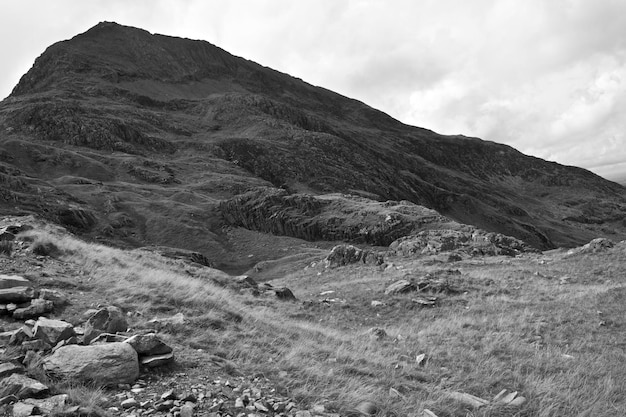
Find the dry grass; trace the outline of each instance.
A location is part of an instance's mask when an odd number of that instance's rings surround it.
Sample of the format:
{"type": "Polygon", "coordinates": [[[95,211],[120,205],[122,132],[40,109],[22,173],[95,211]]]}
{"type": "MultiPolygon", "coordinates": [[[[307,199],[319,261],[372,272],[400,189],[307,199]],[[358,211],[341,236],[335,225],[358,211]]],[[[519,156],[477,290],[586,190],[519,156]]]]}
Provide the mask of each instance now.
{"type": "Polygon", "coordinates": [[[384,296],[385,285],[406,275],[419,275],[452,265],[438,265],[419,260],[396,260],[403,268],[384,271],[371,267],[347,267],[334,270],[310,268],[293,273],[279,282],[290,286],[302,302],[290,303],[238,294],[225,286],[230,278],[218,271],[165,259],[146,251],[125,251],[89,244],[71,238],[38,234],[38,239],[49,239],[60,250],[63,261],[79,264],[93,290],[109,303],[118,305],[144,318],[183,312],[188,318],[187,328],[164,335],[184,351],[187,346],[228,360],[224,371],[261,374],[274,381],[279,389],[305,405],[325,404],[327,409],[346,414],[363,399],[377,403],[381,415],[417,415],[426,407],[440,416],[623,416],[626,412],[626,383],[624,325],[626,255],[621,245],[608,253],[565,258],[560,252],[517,259],[489,258],[486,263],[470,261],[453,264],[462,274],[451,278],[451,284],[462,291],[454,294],[437,293],[438,307],[421,308],[410,300],[416,295],[384,296]],[[490,406],[474,409],[447,398],[447,393],[459,390],[489,400],[503,389],[517,391],[528,400],[520,407],[490,406]],[[389,336],[378,341],[369,337],[368,327],[383,327],[389,336]],[[344,302],[319,303],[320,291],[335,290],[332,296],[344,302]],[[377,308],[370,306],[371,300],[382,300],[387,306],[377,308]],[[423,352],[427,359],[419,365],[414,358],[423,352]]]}

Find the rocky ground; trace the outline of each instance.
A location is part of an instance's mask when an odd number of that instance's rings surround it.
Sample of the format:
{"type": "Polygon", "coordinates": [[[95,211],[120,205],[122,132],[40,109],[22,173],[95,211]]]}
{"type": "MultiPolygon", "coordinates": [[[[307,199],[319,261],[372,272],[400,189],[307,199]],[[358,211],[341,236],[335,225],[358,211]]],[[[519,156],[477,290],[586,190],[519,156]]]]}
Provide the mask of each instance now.
{"type": "Polygon", "coordinates": [[[229,276],[191,260],[163,257],[154,251],[125,252],[77,242],[66,231],[30,218],[5,218],[0,225],[0,306],[2,324],[0,370],[0,402],[6,415],[195,416],[348,416],[409,415],[416,417],[576,415],[575,409],[598,410],[599,415],[618,416],[626,407],[617,395],[626,380],[620,367],[619,336],[623,320],[622,302],[625,244],[598,239],[578,248],[541,253],[514,240],[497,234],[436,230],[397,240],[388,250],[342,244],[326,251],[311,252],[305,263],[300,258],[268,282],[258,282],[250,276],[229,276]],[[177,272],[152,286],[153,278],[167,269],[177,272]],[[602,385],[583,385],[579,391],[573,381],[602,380],[602,385]]]}

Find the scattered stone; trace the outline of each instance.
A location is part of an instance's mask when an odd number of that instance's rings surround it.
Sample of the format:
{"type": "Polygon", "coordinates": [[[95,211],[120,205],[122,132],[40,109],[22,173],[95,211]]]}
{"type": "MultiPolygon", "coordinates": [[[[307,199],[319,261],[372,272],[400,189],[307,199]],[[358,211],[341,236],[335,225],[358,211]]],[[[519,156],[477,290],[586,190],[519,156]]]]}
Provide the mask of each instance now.
{"type": "Polygon", "coordinates": [[[137,354],[128,343],[115,343],[85,346],[70,345],[61,347],[43,362],[43,368],[53,376],[89,382],[93,381],[106,385],[116,385],[120,383],[130,383],[136,380],[139,374],[137,354]]]}
{"type": "Polygon", "coordinates": [[[10,345],[20,345],[26,341],[31,340],[33,336],[32,330],[27,326],[23,326],[16,330],[11,338],[9,342],[10,345]]]}
{"type": "Polygon", "coordinates": [[[51,345],[47,343],[42,340],[30,340],[22,343],[21,347],[22,351],[46,351],[51,349],[51,345]]]}
{"type": "Polygon", "coordinates": [[[4,347],[5,346],[9,345],[10,342],[12,338],[19,330],[20,329],[16,329],[16,330],[7,331],[3,332],[0,332],[0,346],[4,347]]]}
{"type": "Polygon", "coordinates": [[[488,404],[489,404],[489,401],[483,399],[466,393],[456,392],[447,392],[447,396],[465,405],[475,408],[479,408],[488,404]]]}
{"type": "Polygon", "coordinates": [[[34,337],[43,341],[53,346],[61,341],[66,340],[76,335],[71,324],[64,321],[49,319],[41,316],[34,325],[33,330],[34,337]]]}
{"type": "Polygon", "coordinates": [[[140,365],[150,368],[158,367],[169,364],[174,361],[174,356],[173,351],[169,353],[163,354],[161,355],[145,356],[140,359],[140,365]]]}
{"type": "Polygon", "coordinates": [[[30,301],[36,297],[36,294],[34,288],[27,286],[16,286],[14,287],[4,288],[0,288],[0,302],[7,303],[18,303],[30,301]]]}
{"type": "Polygon", "coordinates": [[[432,307],[436,305],[437,297],[431,296],[427,297],[419,297],[411,299],[412,302],[422,306],[432,307]]]}
{"type": "Polygon", "coordinates": [[[371,300],[371,306],[374,307],[381,307],[386,305],[385,303],[377,300],[373,300],[372,302],[371,300]]]}
{"type": "Polygon", "coordinates": [[[387,334],[385,330],[381,328],[375,327],[368,329],[367,333],[370,337],[371,339],[376,340],[381,340],[387,337],[387,334]]]}
{"type": "Polygon", "coordinates": [[[6,306],[7,311],[10,315],[11,314],[18,308],[17,304],[13,303],[8,303],[6,306]]]}
{"type": "Polygon", "coordinates": [[[126,409],[135,408],[139,405],[137,401],[133,398],[129,398],[121,402],[121,405],[123,409],[126,409]]]}
{"type": "Polygon", "coordinates": [[[37,410],[35,405],[29,404],[22,402],[18,402],[13,405],[12,412],[13,417],[25,417],[30,416],[34,414],[39,414],[38,410],[37,410]]]}
{"type": "Polygon", "coordinates": [[[523,405],[526,401],[526,398],[522,396],[518,397],[517,397],[508,404],[510,406],[519,406],[523,405]]]}
{"type": "Polygon", "coordinates": [[[435,413],[428,409],[423,409],[421,416],[422,417],[438,417],[435,413]]]}
{"type": "Polygon", "coordinates": [[[87,345],[94,339],[102,333],[109,333],[113,334],[117,332],[125,332],[128,328],[128,324],[126,318],[121,309],[114,306],[108,306],[110,307],[100,309],[90,316],[86,322],[84,327],[84,340],[87,345]]]}
{"type": "Polygon", "coordinates": [[[8,362],[0,364],[0,378],[4,378],[13,374],[18,373],[24,373],[24,367],[18,365],[11,362],[8,362]]]}
{"type": "Polygon", "coordinates": [[[124,342],[130,344],[140,356],[149,356],[166,354],[172,352],[173,349],[162,341],[155,333],[151,333],[143,335],[135,335],[125,340],[124,342]]]}
{"type": "Polygon", "coordinates": [[[60,410],[64,408],[67,402],[68,396],[67,394],[61,394],[43,399],[37,399],[29,398],[24,400],[23,403],[34,405],[39,411],[45,415],[51,415],[55,411],[60,410]]]}
{"type": "Polygon", "coordinates": [[[38,381],[18,373],[14,373],[0,381],[0,398],[10,395],[15,395],[18,399],[22,399],[37,395],[48,390],[48,387],[38,381]]]}
{"type": "Polygon", "coordinates": [[[276,297],[282,300],[296,300],[296,298],[292,291],[288,288],[286,287],[283,287],[279,288],[274,288],[274,290],[276,297]]]}
{"type": "Polygon", "coordinates": [[[124,342],[129,338],[127,337],[122,335],[107,333],[101,333],[96,337],[89,342],[90,345],[100,344],[104,343],[123,342],[124,342]]]}
{"type": "Polygon", "coordinates": [[[178,398],[177,394],[176,394],[175,390],[172,389],[163,393],[160,397],[163,400],[174,400],[178,398]]]}
{"type": "Polygon", "coordinates": [[[10,275],[0,274],[0,289],[6,289],[18,287],[31,287],[31,282],[27,279],[23,277],[16,275],[10,275]]]}
{"type": "Polygon", "coordinates": [[[4,405],[17,402],[19,399],[14,395],[8,395],[8,396],[0,398],[0,405],[4,405]]]}
{"type": "Polygon", "coordinates": [[[413,291],[417,288],[410,281],[406,280],[399,280],[388,286],[385,290],[385,294],[388,295],[399,294],[413,291]]]}
{"type": "Polygon", "coordinates": [[[181,408],[180,413],[180,417],[193,417],[194,413],[194,408],[193,404],[189,403],[185,403],[181,408]]]}
{"type": "Polygon", "coordinates": [[[16,309],[13,313],[13,318],[20,320],[36,317],[50,312],[54,310],[54,305],[52,301],[40,299],[33,299],[28,307],[16,309]]]}
{"type": "Polygon", "coordinates": [[[422,365],[424,362],[426,356],[427,355],[423,353],[416,356],[416,364],[418,365],[422,365]]]}
{"type": "Polygon", "coordinates": [[[46,300],[52,301],[55,307],[63,306],[69,304],[69,300],[66,295],[61,292],[57,290],[47,289],[40,289],[39,294],[39,298],[46,300]]]}
{"type": "Polygon", "coordinates": [[[155,318],[149,321],[153,326],[156,330],[177,330],[184,326],[185,322],[185,318],[182,313],[178,313],[173,316],[168,318],[155,318]]]}
{"type": "Polygon", "coordinates": [[[372,416],[377,414],[379,410],[377,405],[374,403],[370,401],[362,401],[355,407],[355,411],[356,411],[363,415],[368,416],[372,416]]]}

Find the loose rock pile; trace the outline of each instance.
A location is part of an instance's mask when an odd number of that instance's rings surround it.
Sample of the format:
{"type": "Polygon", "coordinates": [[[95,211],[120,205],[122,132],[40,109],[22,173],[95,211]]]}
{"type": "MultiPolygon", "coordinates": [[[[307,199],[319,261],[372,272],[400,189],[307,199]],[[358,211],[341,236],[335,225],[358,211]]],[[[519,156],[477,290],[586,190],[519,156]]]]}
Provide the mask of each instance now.
{"type": "Polygon", "coordinates": [[[52,312],[55,307],[67,304],[69,300],[59,291],[35,289],[28,279],[16,275],[0,275],[0,298],[6,303],[0,311],[16,320],[28,319],[19,328],[0,332],[0,346],[7,357],[0,364],[0,405],[12,405],[13,415],[47,415],[54,409],[64,409],[68,396],[60,395],[42,399],[49,391],[49,387],[37,380],[24,375],[27,369],[41,369],[52,379],[107,386],[115,386],[134,383],[139,376],[140,367],[151,368],[171,363],[174,359],[173,349],[162,341],[154,332],[133,335],[127,333],[128,325],[125,315],[118,307],[110,306],[85,312],[86,321],[82,327],[75,327],[70,323],[41,316],[35,321],[29,318],[52,312]]]}

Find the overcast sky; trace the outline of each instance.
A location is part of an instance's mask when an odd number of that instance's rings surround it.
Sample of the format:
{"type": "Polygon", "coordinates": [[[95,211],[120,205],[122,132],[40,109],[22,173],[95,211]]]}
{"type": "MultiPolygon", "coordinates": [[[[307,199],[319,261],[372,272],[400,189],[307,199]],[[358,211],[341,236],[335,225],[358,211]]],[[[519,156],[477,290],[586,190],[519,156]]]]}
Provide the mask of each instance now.
{"type": "Polygon", "coordinates": [[[0,0],[0,97],[6,97],[22,75],[49,44],[72,37],[105,20],[146,29],[150,32],[206,40],[238,55],[362,101],[406,123],[431,129],[444,134],[464,134],[511,145],[525,153],[569,165],[582,166],[611,179],[626,174],[626,0],[177,0],[54,0],[0,0]]]}

